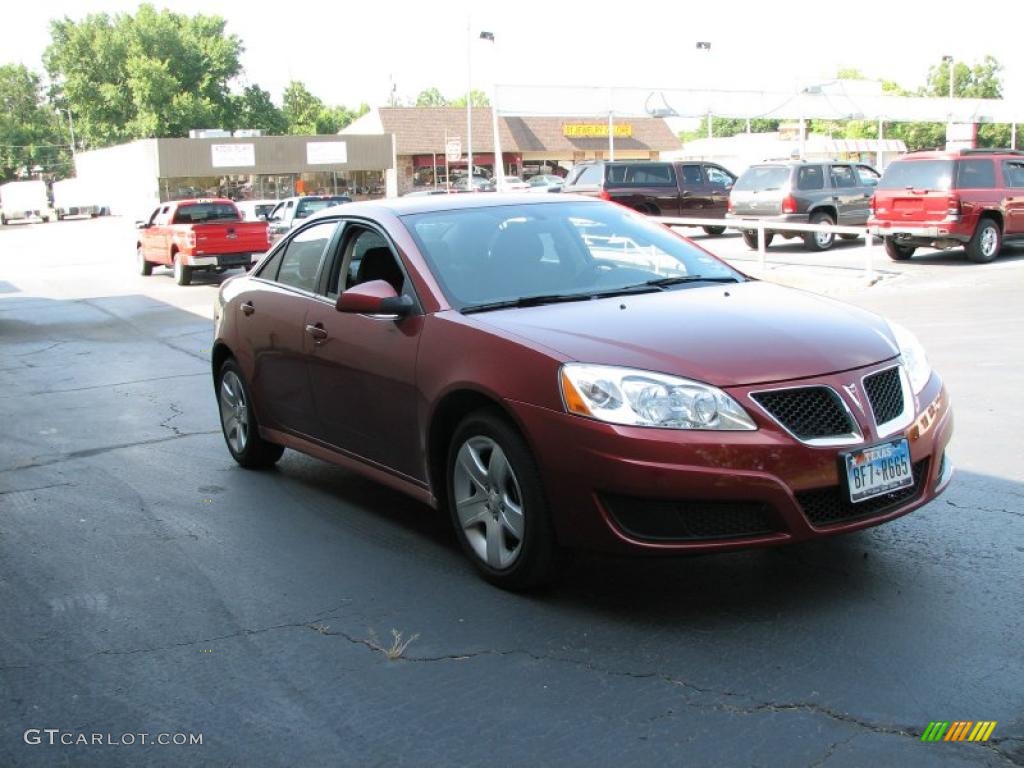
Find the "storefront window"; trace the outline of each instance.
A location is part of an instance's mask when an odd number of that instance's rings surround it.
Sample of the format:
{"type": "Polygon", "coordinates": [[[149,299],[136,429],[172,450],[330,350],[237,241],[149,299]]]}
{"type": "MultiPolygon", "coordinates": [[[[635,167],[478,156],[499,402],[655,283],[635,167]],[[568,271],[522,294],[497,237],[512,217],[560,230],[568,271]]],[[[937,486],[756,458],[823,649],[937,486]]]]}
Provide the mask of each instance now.
{"type": "Polygon", "coordinates": [[[159,185],[161,202],[198,197],[222,197],[238,201],[263,199],[274,200],[300,195],[329,194],[345,194],[356,200],[371,199],[383,197],[385,193],[384,174],[377,171],[324,171],[312,173],[292,174],[233,175],[218,177],[197,177],[161,178],[159,185]]]}

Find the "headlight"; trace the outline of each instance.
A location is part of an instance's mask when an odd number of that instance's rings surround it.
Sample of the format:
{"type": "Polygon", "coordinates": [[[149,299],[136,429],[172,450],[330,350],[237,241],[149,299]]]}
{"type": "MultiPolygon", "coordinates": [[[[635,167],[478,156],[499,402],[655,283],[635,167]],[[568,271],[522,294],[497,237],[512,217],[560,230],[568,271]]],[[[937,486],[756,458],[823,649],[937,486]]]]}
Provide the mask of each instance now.
{"type": "Polygon", "coordinates": [[[908,374],[912,390],[916,394],[922,390],[931,376],[931,370],[923,347],[915,336],[903,326],[890,322],[889,324],[901,353],[901,357],[905,368],[908,374]]]}
{"type": "Polygon", "coordinates": [[[755,430],[756,426],[741,406],[731,397],[720,389],[699,382],[658,373],[626,368],[575,363],[568,363],[561,366],[560,379],[563,401],[568,412],[616,424],[683,429],[712,430],[755,430]]]}

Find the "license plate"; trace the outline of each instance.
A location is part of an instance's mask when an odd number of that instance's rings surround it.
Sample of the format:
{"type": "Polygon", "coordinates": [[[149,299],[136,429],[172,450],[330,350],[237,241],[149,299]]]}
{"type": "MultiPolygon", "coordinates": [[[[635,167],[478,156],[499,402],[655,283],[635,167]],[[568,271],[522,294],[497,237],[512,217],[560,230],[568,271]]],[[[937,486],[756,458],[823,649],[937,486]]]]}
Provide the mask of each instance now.
{"type": "Polygon", "coordinates": [[[912,486],[914,481],[911,466],[909,443],[905,437],[843,454],[851,503],[857,503],[896,490],[912,486]]]}

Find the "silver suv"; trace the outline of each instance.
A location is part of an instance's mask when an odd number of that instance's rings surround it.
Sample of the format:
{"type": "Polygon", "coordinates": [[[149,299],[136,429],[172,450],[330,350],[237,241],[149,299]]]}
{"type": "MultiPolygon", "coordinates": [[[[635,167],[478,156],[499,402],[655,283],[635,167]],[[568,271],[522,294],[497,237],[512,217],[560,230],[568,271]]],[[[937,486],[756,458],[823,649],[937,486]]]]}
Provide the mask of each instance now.
{"type": "MultiPolygon", "coordinates": [[[[726,219],[758,218],[782,225],[790,223],[838,224],[844,226],[866,226],[870,211],[870,200],[880,176],[870,165],[851,162],[827,161],[815,162],[798,161],[756,164],[750,167],[740,176],[731,191],[726,219]]],[[[835,239],[833,233],[787,231],[784,226],[773,227],[765,233],[766,247],[777,234],[785,238],[802,237],[806,248],[819,251],[831,248],[835,239]]],[[[742,230],[744,240],[751,249],[757,249],[757,230],[742,230]]],[[[856,239],[856,235],[847,234],[839,236],[845,239],[856,239]]]]}

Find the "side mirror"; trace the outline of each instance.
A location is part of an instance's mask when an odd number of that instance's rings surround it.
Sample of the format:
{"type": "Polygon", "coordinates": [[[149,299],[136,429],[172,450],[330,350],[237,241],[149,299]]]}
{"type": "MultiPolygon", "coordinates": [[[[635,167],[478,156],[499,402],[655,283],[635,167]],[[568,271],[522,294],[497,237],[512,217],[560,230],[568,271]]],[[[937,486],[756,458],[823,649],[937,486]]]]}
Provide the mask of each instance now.
{"type": "Polygon", "coordinates": [[[383,280],[374,280],[357,285],[341,293],[336,301],[336,308],[339,312],[376,315],[391,315],[404,316],[410,314],[413,308],[413,300],[407,296],[399,296],[391,285],[383,280]]]}
{"type": "Polygon", "coordinates": [[[135,224],[136,228],[142,230],[140,229],[145,229],[149,227],[149,226],[148,222],[144,221],[136,221],[135,224]]]}

